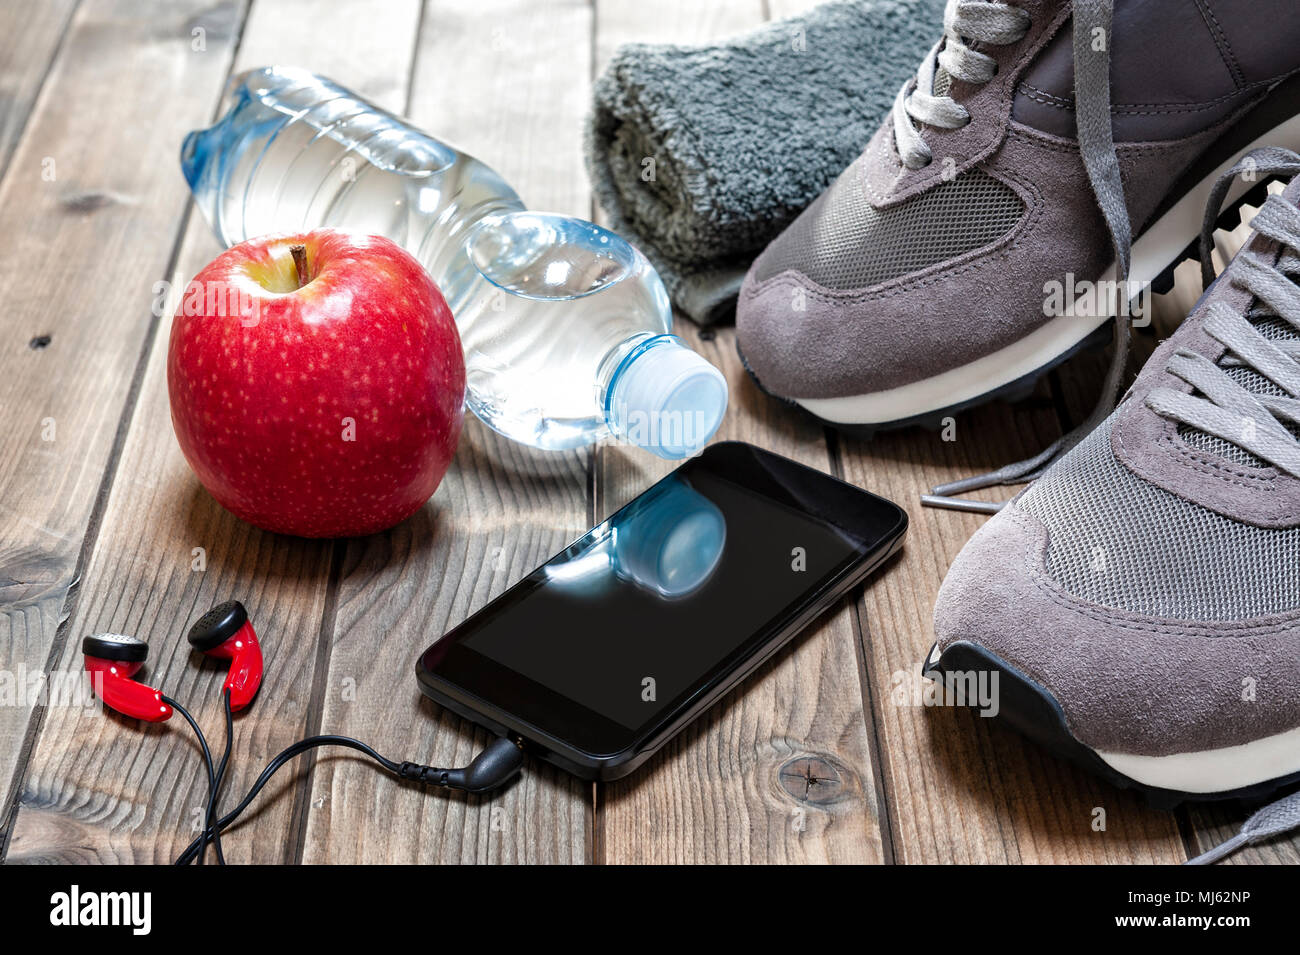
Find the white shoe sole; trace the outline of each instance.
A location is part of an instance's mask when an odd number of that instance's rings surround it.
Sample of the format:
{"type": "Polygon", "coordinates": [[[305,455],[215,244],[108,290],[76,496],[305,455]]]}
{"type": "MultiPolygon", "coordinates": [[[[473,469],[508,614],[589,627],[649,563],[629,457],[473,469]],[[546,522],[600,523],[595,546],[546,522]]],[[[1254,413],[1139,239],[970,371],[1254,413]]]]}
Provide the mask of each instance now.
{"type": "Polygon", "coordinates": [[[1124,776],[1148,786],[1194,794],[1209,794],[1230,791],[1300,773],[1300,727],[1286,732],[1240,745],[1210,750],[1154,757],[1096,751],[1098,757],[1124,776]]]}
{"type": "MultiPolygon", "coordinates": [[[[970,402],[1048,367],[1113,317],[1108,314],[1085,317],[1068,315],[1055,317],[1025,337],[996,352],[933,377],[883,391],[853,396],[822,399],[793,399],[802,407],[827,422],[849,425],[880,425],[911,419],[970,402]]],[[[1129,281],[1146,285],[1162,273],[1200,232],[1205,206],[1214,182],[1249,150],[1265,145],[1280,146],[1300,152],[1300,115],[1271,129],[1224,163],[1186,194],[1133,243],[1129,281]]],[[[1227,208],[1254,185],[1240,180],[1234,183],[1224,204],[1227,208]]],[[[1114,281],[1114,264],[1101,277],[1099,282],[1114,281]]]]}

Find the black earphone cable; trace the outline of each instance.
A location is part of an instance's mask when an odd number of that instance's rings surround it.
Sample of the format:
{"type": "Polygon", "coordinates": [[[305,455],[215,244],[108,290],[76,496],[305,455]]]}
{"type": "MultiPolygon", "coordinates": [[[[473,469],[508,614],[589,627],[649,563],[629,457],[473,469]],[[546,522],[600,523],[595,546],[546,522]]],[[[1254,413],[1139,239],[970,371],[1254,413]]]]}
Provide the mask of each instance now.
{"type": "MultiPolygon", "coordinates": [[[[209,808],[212,804],[216,785],[216,773],[210,750],[206,738],[198,724],[188,711],[177,701],[161,693],[160,698],[163,703],[170,706],[185,719],[193,730],[200,744],[209,785],[209,808]]],[[[199,853],[198,864],[204,865],[208,833],[206,829],[201,837],[203,850],[199,853]]],[[[223,859],[219,831],[212,838],[219,859],[223,859]]],[[[203,820],[206,828],[207,819],[203,820]]]]}
{"type": "MultiPolygon", "coordinates": [[[[211,837],[215,839],[243,813],[279,769],[292,759],[315,748],[328,745],[338,745],[358,750],[373,759],[390,772],[398,772],[398,764],[387,759],[367,745],[349,737],[322,735],[307,738],[291,745],[276,756],[267,766],[240,803],[230,812],[216,821],[211,837]]],[[[177,865],[189,864],[198,852],[201,858],[201,844],[210,834],[206,833],[193,841],[176,861],[177,865]]]]}
{"type": "Polygon", "coordinates": [[[315,748],[332,745],[346,747],[360,752],[377,762],[382,768],[400,777],[425,784],[478,793],[499,787],[519,772],[523,763],[523,750],[517,743],[504,737],[499,737],[474,759],[467,768],[444,769],[408,762],[398,763],[383,756],[365,743],[349,737],[333,735],[319,735],[296,742],[279,753],[266,767],[240,803],[230,812],[218,819],[210,832],[206,831],[189,845],[176,860],[175,865],[189,864],[197,853],[201,860],[203,848],[210,837],[214,840],[242,814],[279,769],[291,760],[315,748]]]}
{"type": "Polygon", "coordinates": [[[226,689],[223,693],[223,706],[225,717],[225,728],[226,734],[224,751],[215,773],[215,781],[210,793],[204,819],[204,838],[213,841],[219,865],[226,865],[221,843],[219,831],[214,831],[213,820],[233,746],[233,715],[231,689],[226,689]]]}

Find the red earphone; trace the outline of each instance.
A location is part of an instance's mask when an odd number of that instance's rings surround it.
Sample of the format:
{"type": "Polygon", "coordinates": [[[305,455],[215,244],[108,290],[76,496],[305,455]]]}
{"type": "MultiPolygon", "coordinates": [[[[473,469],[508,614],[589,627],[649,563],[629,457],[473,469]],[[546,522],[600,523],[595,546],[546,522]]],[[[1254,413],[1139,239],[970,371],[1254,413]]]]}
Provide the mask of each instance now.
{"type": "MultiPolygon", "coordinates": [[[[173,715],[173,707],[164,701],[162,692],[132,679],[147,659],[147,644],[135,637],[116,634],[86,636],[82,645],[85,668],[90,674],[105,705],[124,715],[150,722],[163,722],[173,715]]],[[[256,635],[242,603],[232,600],[213,607],[189,628],[188,639],[193,647],[208,656],[230,661],[231,667],[222,689],[230,691],[232,712],[246,707],[256,695],[263,676],[263,659],[256,635]]]]}
{"type": "Polygon", "coordinates": [[[263,657],[257,638],[244,606],[238,600],[231,600],[213,607],[190,627],[187,638],[191,646],[210,657],[230,661],[230,669],[222,690],[231,692],[231,710],[236,712],[248,706],[257,693],[263,677],[263,657]]]}
{"type": "Polygon", "coordinates": [[[163,702],[161,692],[132,679],[147,658],[147,643],[131,636],[107,633],[85,637],[82,645],[85,669],[91,676],[95,690],[106,705],[119,713],[149,722],[163,722],[173,715],[173,707],[163,702]]]}

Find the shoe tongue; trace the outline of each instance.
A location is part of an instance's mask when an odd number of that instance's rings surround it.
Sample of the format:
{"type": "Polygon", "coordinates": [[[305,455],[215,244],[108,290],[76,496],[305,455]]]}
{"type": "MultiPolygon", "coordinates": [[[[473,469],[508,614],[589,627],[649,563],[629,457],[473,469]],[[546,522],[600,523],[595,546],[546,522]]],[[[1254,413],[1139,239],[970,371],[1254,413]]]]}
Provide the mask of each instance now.
{"type": "MultiPolygon", "coordinates": [[[[1191,446],[1218,455],[1243,466],[1264,467],[1269,465],[1253,454],[1221,438],[1204,433],[1184,425],[1179,425],[1180,436],[1191,446]]],[[[1245,316],[1264,338],[1279,344],[1300,342],[1300,332],[1289,322],[1277,316],[1256,299],[1245,316]]],[[[1270,380],[1252,368],[1234,363],[1232,353],[1228,352],[1218,362],[1227,375],[1252,394],[1282,397],[1286,393],[1270,380]]],[[[1300,251],[1285,248],[1277,266],[1300,285],[1300,251]]],[[[1300,177],[1296,177],[1282,190],[1281,197],[1295,205],[1300,205],[1300,177]]],[[[1300,428],[1287,422],[1282,422],[1292,434],[1300,438],[1300,428]]]]}

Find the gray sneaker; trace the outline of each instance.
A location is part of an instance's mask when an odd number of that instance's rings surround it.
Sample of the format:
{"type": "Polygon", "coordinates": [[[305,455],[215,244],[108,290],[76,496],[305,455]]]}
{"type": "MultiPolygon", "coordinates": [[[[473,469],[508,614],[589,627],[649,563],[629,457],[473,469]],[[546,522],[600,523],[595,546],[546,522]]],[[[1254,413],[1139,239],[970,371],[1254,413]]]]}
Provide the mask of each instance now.
{"type": "MultiPolygon", "coordinates": [[[[1253,221],[1251,238],[1196,306],[1178,332],[1158,348],[1114,413],[982,528],[959,554],[942,585],[935,610],[936,644],[925,666],[929,676],[957,687],[968,674],[998,674],[999,715],[1022,732],[1124,786],[1136,787],[1167,803],[1192,798],[1258,796],[1300,780],[1300,212],[1300,178],[1269,198],[1253,221]]],[[[1208,264],[1208,230],[1235,176],[1300,175],[1300,156],[1280,149],[1252,153],[1212,191],[1201,260],[1208,264]]],[[[1300,824],[1300,805],[1293,802],[1277,823],[1300,824]]]]}
{"type": "MultiPolygon", "coordinates": [[[[1260,144],[1300,146],[1300,23],[1291,0],[1113,0],[1096,0],[1012,0],[1002,3],[950,0],[942,38],[859,159],[756,260],[743,286],[737,309],[738,344],[747,367],[763,389],[831,423],[861,431],[939,420],[961,408],[1030,390],[1038,376],[1087,344],[1108,338],[1109,309],[1068,306],[1091,286],[1105,302],[1121,291],[1165,279],[1195,239],[1211,182],[1249,148],[1260,144]]],[[[1244,183],[1227,205],[1242,199],[1244,183]]]]}

